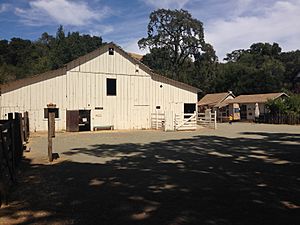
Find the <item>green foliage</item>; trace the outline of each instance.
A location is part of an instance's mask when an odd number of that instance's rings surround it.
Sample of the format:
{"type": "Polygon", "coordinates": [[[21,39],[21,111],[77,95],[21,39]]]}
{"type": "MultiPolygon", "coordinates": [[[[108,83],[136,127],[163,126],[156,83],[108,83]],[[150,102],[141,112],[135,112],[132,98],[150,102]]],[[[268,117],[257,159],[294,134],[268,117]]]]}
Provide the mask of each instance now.
{"type": "Polygon", "coordinates": [[[233,51],[232,53],[229,53],[225,59],[228,63],[221,64],[217,73],[217,89],[224,91],[224,89],[233,90],[235,94],[248,93],[258,93],[279,92],[284,86],[284,80],[286,69],[285,64],[280,59],[281,53],[281,49],[277,43],[270,44],[268,43],[256,43],[251,45],[249,49],[244,50],[242,49],[233,51]]]}
{"type": "Polygon", "coordinates": [[[296,115],[300,115],[300,95],[293,95],[288,98],[280,98],[273,100],[269,100],[266,104],[266,106],[269,110],[271,114],[281,114],[296,115]]]}
{"type": "Polygon", "coordinates": [[[287,103],[288,113],[293,114],[300,115],[300,95],[292,95],[291,97],[287,99],[287,103]]]}
{"type": "Polygon", "coordinates": [[[266,107],[270,112],[272,114],[282,114],[287,113],[288,107],[287,101],[286,100],[281,98],[278,98],[274,100],[268,100],[267,104],[266,102],[266,107]]]}
{"type": "Polygon", "coordinates": [[[102,45],[102,38],[88,35],[81,35],[77,32],[73,32],[66,35],[61,25],[57,31],[56,37],[54,37],[45,32],[41,36],[37,41],[24,40],[20,38],[13,38],[9,41],[5,40],[0,40],[0,81],[1,83],[16,79],[23,78],[34,74],[38,74],[43,72],[61,67],[66,63],[96,49],[102,45]]]}
{"type": "Polygon", "coordinates": [[[201,88],[202,91],[206,93],[211,92],[215,92],[216,90],[215,85],[216,87],[216,76],[218,65],[217,58],[215,52],[213,48],[210,44],[205,44],[202,53],[198,53],[194,55],[195,58],[193,72],[190,73],[192,77],[192,84],[197,87],[201,88]]]}
{"type": "Polygon", "coordinates": [[[179,79],[187,75],[185,68],[189,65],[192,58],[189,58],[203,51],[206,46],[204,39],[203,23],[192,17],[188,11],[182,10],[174,10],[158,9],[150,14],[150,21],[148,25],[148,36],[138,41],[138,44],[141,49],[150,48],[150,53],[154,56],[148,56],[144,62],[149,65],[164,66],[158,70],[170,76],[175,79],[179,79]],[[162,57],[159,57],[159,63],[154,62],[158,52],[162,52],[167,62],[162,62],[162,57]]]}

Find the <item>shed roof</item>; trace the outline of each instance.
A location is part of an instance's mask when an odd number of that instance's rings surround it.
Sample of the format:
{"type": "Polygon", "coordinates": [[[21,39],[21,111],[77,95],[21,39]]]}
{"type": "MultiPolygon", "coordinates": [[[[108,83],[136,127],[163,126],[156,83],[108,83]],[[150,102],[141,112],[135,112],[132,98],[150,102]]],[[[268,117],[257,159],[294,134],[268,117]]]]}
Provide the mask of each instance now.
{"type": "Polygon", "coordinates": [[[214,106],[219,107],[218,104],[219,104],[225,100],[229,95],[232,95],[234,97],[233,93],[230,91],[228,92],[216,93],[206,94],[198,103],[199,106],[207,105],[210,106],[214,106]]]}
{"type": "Polygon", "coordinates": [[[258,94],[244,95],[240,95],[238,96],[234,99],[229,100],[230,103],[262,103],[266,102],[271,99],[272,100],[278,98],[282,96],[284,96],[288,97],[288,95],[283,92],[279,92],[281,93],[272,93],[258,94]]]}
{"type": "Polygon", "coordinates": [[[199,89],[190,85],[171,79],[161,75],[154,72],[147,66],[135,57],[134,57],[125,51],[119,46],[112,42],[102,46],[97,49],[70,62],[66,64],[61,68],[54,70],[48,71],[44,73],[21,79],[8,82],[0,85],[1,93],[5,93],[25,86],[49,79],[59,76],[64,75],[67,71],[72,69],[79,65],[83,64],[93,59],[107,51],[112,47],[116,49],[121,55],[125,57],[133,63],[139,64],[140,68],[147,72],[152,78],[164,82],[168,82],[173,85],[178,87],[182,87],[195,92],[199,92],[199,89]]]}

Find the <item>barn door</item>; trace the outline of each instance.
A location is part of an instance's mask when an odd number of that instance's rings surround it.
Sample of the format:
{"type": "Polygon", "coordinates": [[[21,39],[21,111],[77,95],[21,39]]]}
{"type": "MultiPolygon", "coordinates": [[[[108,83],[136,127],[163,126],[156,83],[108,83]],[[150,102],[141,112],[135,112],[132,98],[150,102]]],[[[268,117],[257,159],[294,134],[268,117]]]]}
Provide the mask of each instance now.
{"type": "Polygon", "coordinates": [[[133,124],[133,129],[148,129],[151,127],[150,124],[151,121],[149,111],[149,106],[134,106],[133,115],[132,126],[133,124]]]}
{"type": "Polygon", "coordinates": [[[79,110],[67,110],[66,113],[66,130],[69,132],[78,132],[79,130],[79,110]]]}

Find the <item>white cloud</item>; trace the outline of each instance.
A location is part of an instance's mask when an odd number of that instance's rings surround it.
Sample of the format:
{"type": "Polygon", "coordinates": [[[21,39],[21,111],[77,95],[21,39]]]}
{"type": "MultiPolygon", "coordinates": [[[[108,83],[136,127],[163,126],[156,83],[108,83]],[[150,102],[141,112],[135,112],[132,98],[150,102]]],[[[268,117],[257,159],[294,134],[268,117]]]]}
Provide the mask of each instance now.
{"type": "Polygon", "coordinates": [[[240,15],[227,20],[219,18],[219,19],[209,22],[206,27],[206,40],[212,44],[216,50],[220,60],[222,60],[226,54],[236,49],[247,48],[253,43],[258,42],[278,42],[282,46],[285,51],[296,49],[300,46],[300,1],[296,0],[291,0],[289,1],[276,1],[268,6],[258,8],[259,12],[258,14],[254,7],[247,7],[252,9],[252,11],[244,8],[238,13],[235,15],[240,15]],[[242,16],[243,12],[250,16],[242,16]]]}
{"type": "Polygon", "coordinates": [[[180,9],[184,7],[190,0],[143,0],[145,3],[156,8],[161,8],[172,9],[176,9],[174,8],[180,9]]]}
{"type": "Polygon", "coordinates": [[[53,22],[64,25],[77,26],[85,26],[93,22],[98,21],[108,16],[110,11],[108,7],[104,7],[100,9],[93,9],[85,2],[81,1],[59,0],[50,0],[52,1],[44,0],[34,0],[29,2],[30,9],[16,8],[15,11],[16,15],[18,15],[25,24],[28,25],[36,26],[52,24],[53,22]]]}
{"type": "Polygon", "coordinates": [[[89,34],[93,36],[102,36],[113,32],[114,31],[114,27],[109,25],[95,25],[97,26],[92,26],[92,29],[89,30],[89,34]]]}

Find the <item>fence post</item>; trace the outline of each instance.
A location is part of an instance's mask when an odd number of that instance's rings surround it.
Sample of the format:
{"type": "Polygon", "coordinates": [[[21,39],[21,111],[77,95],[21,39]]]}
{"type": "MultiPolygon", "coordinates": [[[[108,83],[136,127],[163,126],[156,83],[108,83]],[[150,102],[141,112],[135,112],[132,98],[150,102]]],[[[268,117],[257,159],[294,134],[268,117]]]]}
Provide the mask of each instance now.
{"type": "Polygon", "coordinates": [[[158,111],[156,109],[156,130],[158,130],[158,111]]]}
{"type": "Polygon", "coordinates": [[[16,159],[19,163],[19,160],[21,160],[23,153],[23,147],[22,132],[21,127],[22,127],[20,118],[20,114],[17,112],[15,112],[14,127],[15,138],[16,152],[16,159]]]}
{"type": "Polygon", "coordinates": [[[26,112],[28,111],[24,112],[24,140],[27,144],[29,135],[28,128],[28,112],[26,112]]]}
{"type": "MultiPolygon", "coordinates": [[[[10,117],[9,115],[10,128],[9,135],[10,135],[11,143],[11,152],[12,162],[12,166],[13,174],[16,174],[16,167],[17,163],[16,158],[16,150],[15,143],[14,128],[15,128],[14,125],[15,125],[13,120],[12,118],[13,114],[12,113],[10,117]]],[[[14,175],[12,179],[13,181],[14,182],[16,181],[14,175]]]]}

